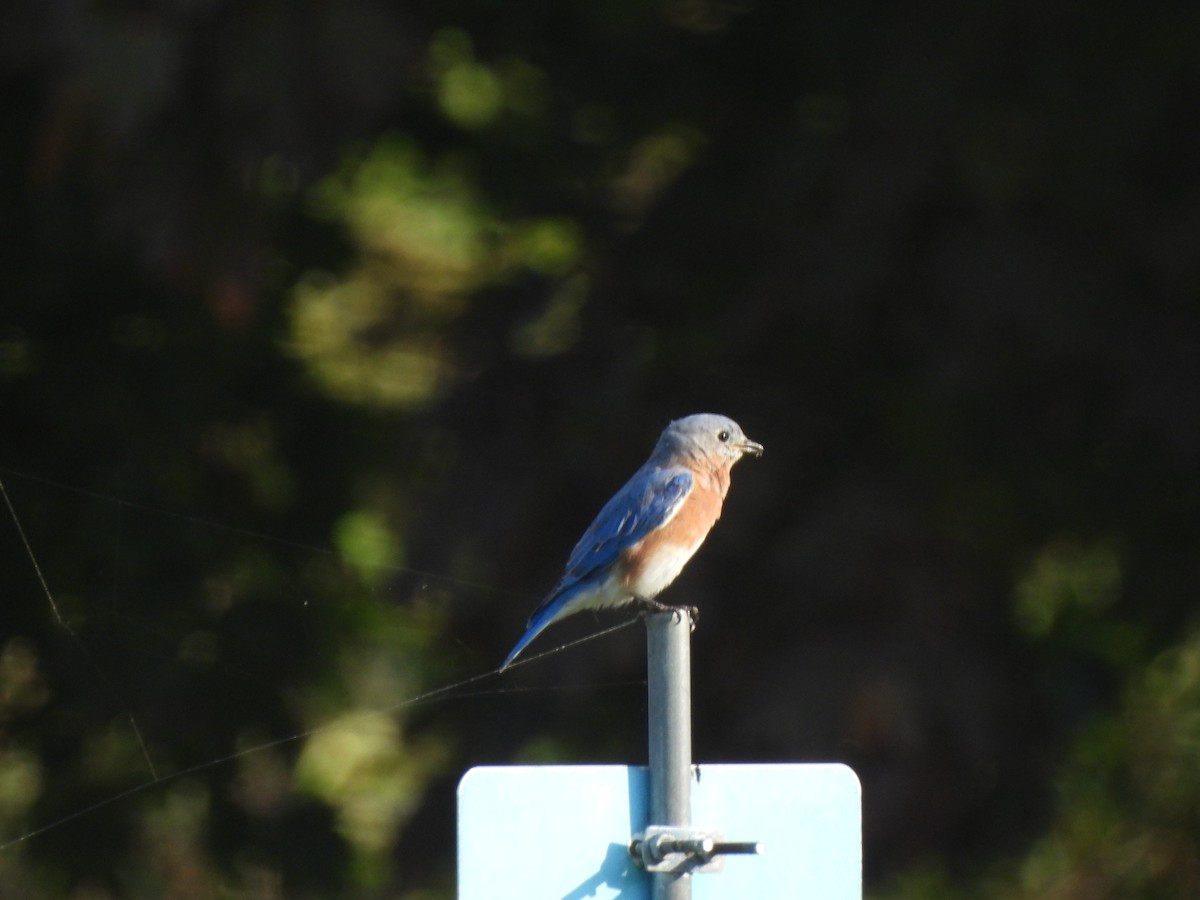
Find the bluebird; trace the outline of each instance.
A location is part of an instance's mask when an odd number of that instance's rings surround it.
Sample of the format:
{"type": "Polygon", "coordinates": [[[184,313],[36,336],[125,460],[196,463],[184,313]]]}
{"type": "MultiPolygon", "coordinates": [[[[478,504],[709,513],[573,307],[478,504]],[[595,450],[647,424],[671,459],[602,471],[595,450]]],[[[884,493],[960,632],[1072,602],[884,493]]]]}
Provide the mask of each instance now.
{"type": "Polygon", "coordinates": [[[698,414],[672,421],[662,433],[649,459],[602,509],[572,551],[560,580],[529,618],[526,631],[500,667],[502,672],[534,638],[553,622],[584,609],[598,609],[634,604],[657,610],[671,609],[653,599],[677,577],[718,519],[729,488],[731,468],[745,454],[760,456],[764,446],[747,438],[737,423],[721,414],[698,414]]]}

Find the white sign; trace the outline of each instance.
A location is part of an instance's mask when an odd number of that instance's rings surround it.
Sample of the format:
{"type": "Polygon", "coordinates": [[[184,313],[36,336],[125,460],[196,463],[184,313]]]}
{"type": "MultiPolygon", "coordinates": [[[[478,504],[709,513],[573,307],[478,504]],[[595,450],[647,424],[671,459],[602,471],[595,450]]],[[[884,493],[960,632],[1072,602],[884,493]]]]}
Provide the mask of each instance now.
{"type": "MultiPolygon", "coordinates": [[[[648,771],[643,767],[607,766],[474,767],[461,778],[458,791],[458,900],[651,900],[651,877],[636,866],[628,850],[631,836],[653,823],[648,822],[648,771]]],[[[842,764],[701,765],[692,786],[692,828],[718,831],[724,841],[761,843],[762,856],[726,856],[723,871],[691,875],[693,900],[717,900],[721,898],[862,900],[861,789],[854,771],[842,764]]]]}

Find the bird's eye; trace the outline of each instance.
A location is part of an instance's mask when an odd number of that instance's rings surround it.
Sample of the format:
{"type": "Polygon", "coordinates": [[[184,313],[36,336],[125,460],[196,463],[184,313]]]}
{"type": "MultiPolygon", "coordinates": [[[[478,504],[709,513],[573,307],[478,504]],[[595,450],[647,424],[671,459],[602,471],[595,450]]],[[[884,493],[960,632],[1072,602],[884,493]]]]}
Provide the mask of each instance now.
{"type": "Polygon", "coordinates": [[[730,437],[729,431],[725,430],[721,430],[717,436],[719,441],[723,443],[727,442],[730,437]]]}

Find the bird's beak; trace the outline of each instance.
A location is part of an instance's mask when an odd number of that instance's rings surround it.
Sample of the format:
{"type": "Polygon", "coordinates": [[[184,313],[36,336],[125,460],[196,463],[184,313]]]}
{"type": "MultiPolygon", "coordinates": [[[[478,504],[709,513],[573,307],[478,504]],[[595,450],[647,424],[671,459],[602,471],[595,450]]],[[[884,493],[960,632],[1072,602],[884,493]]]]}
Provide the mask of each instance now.
{"type": "Polygon", "coordinates": [[[764,446],[747,438],[736,447],[745,455],[751,455],[757,457],[763,455],[764,446]]]}

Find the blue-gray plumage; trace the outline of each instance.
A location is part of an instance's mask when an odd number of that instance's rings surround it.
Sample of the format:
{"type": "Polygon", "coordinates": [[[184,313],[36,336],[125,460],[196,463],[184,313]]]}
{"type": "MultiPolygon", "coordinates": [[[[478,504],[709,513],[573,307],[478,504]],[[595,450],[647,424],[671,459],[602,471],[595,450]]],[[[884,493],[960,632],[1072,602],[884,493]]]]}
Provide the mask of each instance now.
{"type": "Polygon", "coordinates": [[[747,438],[735,421],[717,414],[697,414],[671,422],[662,434],[650,458],[602,509],[572,551],[561,579],[530,617],[526,632],[500,667],[502,672],[533,639],[551,623],[580,610],[619,606],[632,603],[656,606],[653,599],[672,582],[699,547],[720,514],[722,503],[729,489],[731,467],[745,454],[761,455],[763,446],[747,438]]]}

